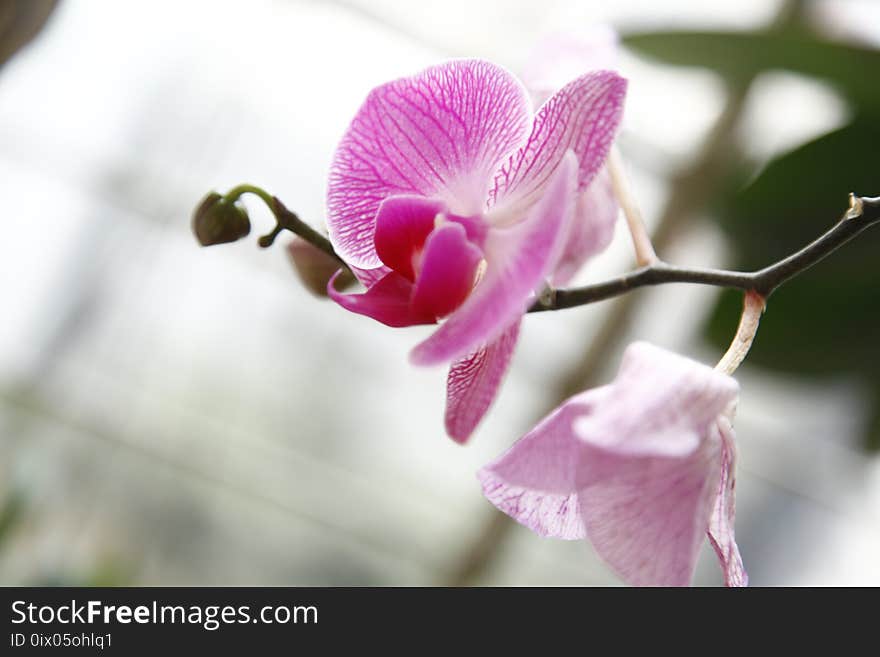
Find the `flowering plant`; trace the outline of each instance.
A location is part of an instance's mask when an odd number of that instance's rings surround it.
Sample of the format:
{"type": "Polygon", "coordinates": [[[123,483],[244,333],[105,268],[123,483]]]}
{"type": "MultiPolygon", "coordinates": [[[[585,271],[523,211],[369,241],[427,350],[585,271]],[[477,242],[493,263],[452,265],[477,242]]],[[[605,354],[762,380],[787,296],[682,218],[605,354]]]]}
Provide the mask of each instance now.
{"type": "Polygon", "coordinates": [[[488,61],[455,60],[375,88],[356,113],[335,153],[328,183],[328,238],[307,225],[273,196],[249,184],[206,197],[193,216],[194,230],[202,245],[233,241],[249,233],[249,219],[237,200],[244,193],[256,193],[273,210],[278,226],[259,242],[267,247],[284,228],[299,236],[290,253],[300,271],[321,272],[308,282],[347,310],[395,328],[440,323],[437,329],[410,353],[416,365],[448,364],[446,430],[454,440],[465,443],[489,408],[508,369],[524,315],[588,304],[646,285],[685,282],[736,288],[745,292],[742,319],[730,348],[715,369],[642,342],[629,346],[614,382],[573,396],[478,474],[484,494],[493,505],[542,536],[590,540],[599,554],[625,581],[638,585],[685,585],[690,582],[704,535],[715,549],[728,585],[745,585],[747,578],[734,535],[736,449],[733,422],[739,387],[731,376],[750,350],[767,297],[780,285],[880,219],[880,199],[853,196],[843,218],[817,241],[779,262],[754,273],[682,268],[663,263],[656,255],[630,191],[614,141],[622,116],[627,81],[611,70],[586,70],[552,93],[533,114],[527,90],[513,75],[488,61]],[[607,246],[620,206],[633,241],[638,269],[617,278],[578,288],[563,288],[582,264],[607,246]],[[365,291],[351,294],[341,289],[344,278],[361,283],[365,291]]]}

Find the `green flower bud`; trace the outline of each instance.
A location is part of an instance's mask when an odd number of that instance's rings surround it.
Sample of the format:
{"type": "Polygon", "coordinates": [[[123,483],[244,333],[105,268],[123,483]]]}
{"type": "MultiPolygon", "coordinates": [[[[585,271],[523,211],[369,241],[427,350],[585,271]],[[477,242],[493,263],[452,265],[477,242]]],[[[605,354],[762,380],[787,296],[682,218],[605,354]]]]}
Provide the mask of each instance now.
{"type": "Polygon", "coordinates": [[[249,218],[245,209],[241,206],[226,200],[219,194],[215,192],[211,192],[203,199],[194,212],[192,219],[192,229],[199,243],[203,246],[234,242],[248,235],[251,229],[249,218]]]}

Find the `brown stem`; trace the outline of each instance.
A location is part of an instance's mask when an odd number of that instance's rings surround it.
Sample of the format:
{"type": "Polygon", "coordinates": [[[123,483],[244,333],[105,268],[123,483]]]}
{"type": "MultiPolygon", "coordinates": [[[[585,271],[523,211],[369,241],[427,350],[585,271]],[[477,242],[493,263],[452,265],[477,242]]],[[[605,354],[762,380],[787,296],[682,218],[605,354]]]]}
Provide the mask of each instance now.
{"type": "Polygon", "coordinates": [[[613,279],[583,287],[571,289],[547,290],[528,312],[541,312],[581,306],[625,294],[640,287],[672,283],[689,283],[756,291],[765,298],[784,282],[801,273],[823,259],[864,230],[880,221],[880,198],[859,197],[851,194],[849,208],[838,222],[824,234],[797,252],[772,265],[755,272],[742,272],[711,269],[678,267],[661,262],[647,266],[613,279]]]}

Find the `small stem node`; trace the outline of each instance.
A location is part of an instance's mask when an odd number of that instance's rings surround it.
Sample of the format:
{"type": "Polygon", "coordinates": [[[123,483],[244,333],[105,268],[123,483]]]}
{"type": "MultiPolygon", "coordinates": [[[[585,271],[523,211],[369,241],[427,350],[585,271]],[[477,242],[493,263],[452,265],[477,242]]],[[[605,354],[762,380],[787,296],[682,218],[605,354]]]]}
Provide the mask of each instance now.
{"type": "Polygon", "coordinates": [[[273,230],[269,233],[259,237],[258,241],[258,245],[262,248],[266,248],[270,247],[278,236],[284,229],[280,224],[276,224],[273,230]]]}
{"type": "Polygon", "coordinates": [[[862,199],[851,192],[849,195],[849,208],[844,217],[844,219],[854,219],[863,216],[864,204],[862,199]]]}

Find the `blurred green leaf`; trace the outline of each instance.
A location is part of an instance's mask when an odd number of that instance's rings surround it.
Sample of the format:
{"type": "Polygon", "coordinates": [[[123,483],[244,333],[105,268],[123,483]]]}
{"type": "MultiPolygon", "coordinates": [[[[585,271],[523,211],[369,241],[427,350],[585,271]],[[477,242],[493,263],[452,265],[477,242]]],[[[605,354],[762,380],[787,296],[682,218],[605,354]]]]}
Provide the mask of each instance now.
{"type": "Polygon", "coordinates": [[[859,45],[828,41],[800,30],[789,29],[754,33],[706,32],[667,32],[633,33],[623,36],[624,43],[643,55],[674,65],[711,68],[732,80],[745,79],[765,71],[781,69],[823,79],[836,87],[858,107],[861,112],[880,116],[880,84],[876,83],[880,67],[880,51],[859,45]]]}
{"type": "Polygon", "coordinates": [[[1,547],[22,517],[24,508],[24,498],[19,492],[12,491],[0,505],[0,545],[1,547]]]}
{"type": "MultiPolygon", "coordinates": [[[[880,390],[880,296],[876,286],[880,275],[880,229],[865,232],[812,269],[786,284],[772,296],[748,362],[792,373],[858,375],[876,390],[880,390]]],[[[736,267],[751,270],[767,265],[806,244],[832,225],[844,213],[849,191],[871,196],[880,194],[880,164],[877,160],[877,147],[880,143],[880,123],[861,116],[847,126],[815,140],[771,162],[751,184],[722,203],[721,221],[737,251],[736,267]]],[[[713,312],[706,333],[719,348],[725,348],[734,332],[741,306],[741,294],[725,292],[713,312]]]]}

